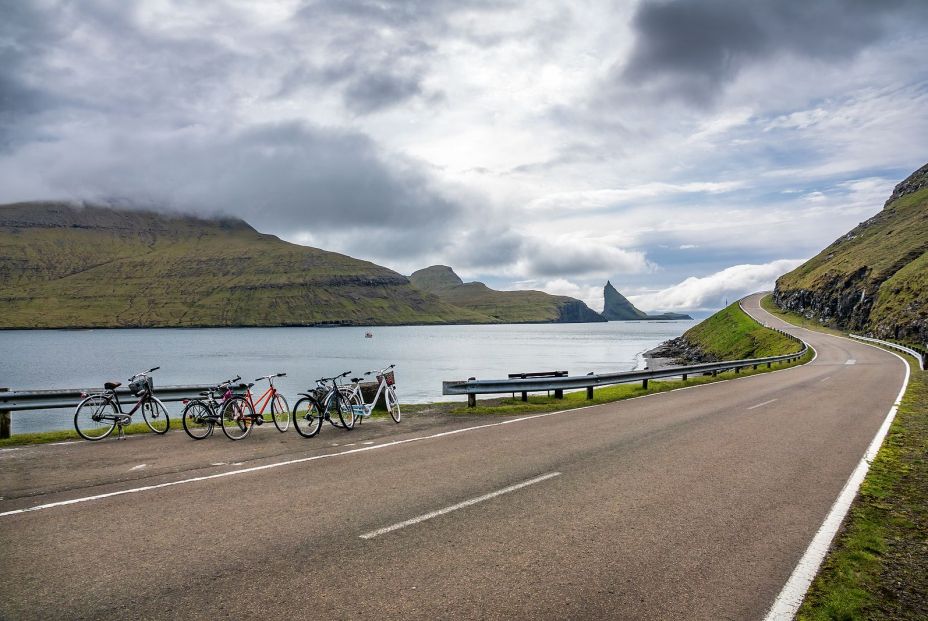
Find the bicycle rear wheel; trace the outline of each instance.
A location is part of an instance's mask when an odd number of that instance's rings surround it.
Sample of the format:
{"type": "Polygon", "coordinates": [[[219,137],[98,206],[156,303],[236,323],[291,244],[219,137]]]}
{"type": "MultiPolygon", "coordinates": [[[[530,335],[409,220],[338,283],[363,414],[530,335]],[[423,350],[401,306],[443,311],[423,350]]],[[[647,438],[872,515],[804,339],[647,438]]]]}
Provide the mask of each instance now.
{"type": "Polygon", "coordinates": [[[143,403],[142,408],[143,418],[150,429],[157,434],[162,435],[166,433],[170,427],[170,423],[167,411],[162,402],[153,396],[143,403]]]}
{"type": "Polygon", "coordinates": [[[399,423],[401,419],[401,415],[400,408],[394,388],[392,386],[388,386],[385,392],[385,403],[390,414],[395,423],[399,423]]]}
{"type": "Polygon", "coordinates": [[[321,428],[323,419],[323,409],[315,399],[311,397],[303,397],[297,401],[293,409],[293,421],[296,431],[302,436],[308,438],[312,437],[318,433],[321,428]]]}
{"type": "Polygon", "coordinates": [[[182,423],[185,431],[192,439],[199,440],[208,437],[213,431],[214,423],[211,410],[203,401],[191,401],[184,409],[182,415],[182,423]]]}
{"type": "Polygon", "coordinates": [[[350,402],[346,400],[345,396],[338,392],[334,391],[327,395],[324,407],[325,415],[334,426],[338,427],[342,427],[349,430],[353,428],[354,424],[354,416],[350,406],[350,402]]]}
{"type": "Polygon", "coordinates": [[[276,394],[271,402],[271,409],[274,425],[281,432],[286,432],[289,427],[291,414],[286,400],[281,394],[276,394]]]}
{"type": "Polygon", "coordinates": [[[75,412],[74,421],[75,428],[80,437],[90,441],[101,440],[110,434],[116,426],[117,409],[113,401],[100,395],[90,395],[80,402],[75,412]]]}
{"type": "Polygon", "coordinates": [[[238,396],[234,396],[224,403],[222,407],[220,419],[223,432],[230,440],[240,440],[247,436],[254,424],[255,415],[252,406],[245,398],[238,396]]]}

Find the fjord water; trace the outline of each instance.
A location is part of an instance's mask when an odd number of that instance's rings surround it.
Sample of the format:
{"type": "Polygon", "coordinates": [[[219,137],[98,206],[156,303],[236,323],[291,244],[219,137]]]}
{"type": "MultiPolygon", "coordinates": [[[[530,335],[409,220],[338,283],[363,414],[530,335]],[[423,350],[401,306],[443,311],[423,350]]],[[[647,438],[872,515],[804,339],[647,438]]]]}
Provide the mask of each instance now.
{"type": "MultiPolygon", "coordinates": [[[[666,339],[681,335],[694,321],[647,322],[632,321],[603,323],[313,328],[248,328],[0,331],[0,386],[16,390],[101,387],[104,381],[124,381],[132,374],[158,365],[162,368],[154,374],[155,387],[162,385],[209,384],[239,375],[250,381],[260,376],[283,371],[289,374],[275,383],[291,403],[317,379],[350,370],[355,374],[396,363],[397,390],[402,404],[464,399],[441,396],[442,380],[506,378],[507,373],[566,370],[572,375],[633,370],[641,361],[640,355],[666,339]],[[374,338],[364,338],[369,330],[374,338]]],[[[72,428],[73,408],[46,411],[13,413],[13,434],[72,428]]],[[[179,410],[179,404],[166,404],[172,415],[179,410]]]]}

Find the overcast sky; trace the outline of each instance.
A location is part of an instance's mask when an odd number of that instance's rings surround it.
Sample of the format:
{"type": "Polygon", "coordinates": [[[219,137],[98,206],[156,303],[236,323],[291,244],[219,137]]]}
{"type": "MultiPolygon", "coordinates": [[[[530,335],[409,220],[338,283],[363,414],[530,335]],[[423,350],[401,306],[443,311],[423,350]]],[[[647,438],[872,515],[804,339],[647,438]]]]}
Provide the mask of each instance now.
{"type": "Polygon", "coordinates": [[[572,295],[601,309],[601,288],[607,278],[645,310],[704,310],[763,287],[880,209],[895,184],[928,160],[928,3],[923,0],[673,0],[640,2],[513,0],[370,0],[174,2],[170,0],[0,0],[0,202],[45,199],[101,200],[188,212],[232,214],[290,241],[347,253],[406,273],[439,262],[498,288],[537,288],[572,295]]]}

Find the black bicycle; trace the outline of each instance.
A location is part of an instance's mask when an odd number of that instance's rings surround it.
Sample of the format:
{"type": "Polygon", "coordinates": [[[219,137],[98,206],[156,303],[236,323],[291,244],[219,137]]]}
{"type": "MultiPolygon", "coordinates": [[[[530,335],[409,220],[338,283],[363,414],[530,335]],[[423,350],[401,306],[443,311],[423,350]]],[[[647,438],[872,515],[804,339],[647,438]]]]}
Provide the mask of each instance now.
{"type": "Polygon", "coordinates": [[[350,388],[338,384],[337,380],[347,377],[352,372],[348,371],[337,376],[316,380],[317,388],[309,390],[305,393],[299,393],[301,397],[293,407],[293,418],[294,426],[300,435],[307,438],[312,437],[318,433],[324,420],[328,420],[334,426],[351,430],[354,424],[354,412],[352,408],[353,401],[350,388]]]}
{"type": "Polygon", "coordinates": [[[128,389],[138,400],[129,412],[124,412],[116,390],[122,382],[105,382],[103,392],[92,394],[82,394],[83,400],[78,404],[74,418],[75,429],[82,438],[92,441],[100,440],[111,434],[114,429],[119,428],[119,437],[124,437],[124,427],[132,423],[132,414],[141,409],[144,420],[150,430],[162,436],[171,428],[167,411],[162,402],[153,395],[153,380],[149,375],[161,367],[155,367],[147,371],[138,373],[129,378],[128,389]]]}
{"type": "MultiPolygon", "coordinates": [[[[244,396],[233,393],[233,384],[242,378],[238,377],[220,383],[215,387],[200,393],[201,399],[184,400],[185,407],[182,413],[182,424],[185,431],[191,438],[198,440],[208,437],[213,433],[215,426],[223,426],[224,419],[238,428],[238,423],[231,422],[240,419],[239,412],[246,412],[248,405],[244,396]]],[[[237,428],[232,434],[232,439],[238,439],[240,435],[237,428]]],[[[247,389],[245,383],[236,387],[240,390],[247,389]]],[[[224,432],[229,438],[229,432],[223,427],[224,432]]]]}

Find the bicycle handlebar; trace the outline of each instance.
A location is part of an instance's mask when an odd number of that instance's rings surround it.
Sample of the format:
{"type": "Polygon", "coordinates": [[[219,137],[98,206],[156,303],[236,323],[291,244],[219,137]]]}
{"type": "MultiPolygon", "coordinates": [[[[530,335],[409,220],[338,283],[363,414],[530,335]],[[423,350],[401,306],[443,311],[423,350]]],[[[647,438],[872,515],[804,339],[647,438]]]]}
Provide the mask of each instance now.
{"type": "Polygon", "coordinates": [[[135,374],[128,379],[131,383],[135,378],[148,375],[155,371],[160,369],[160,366],[155,366],[157,367],[152,368],[147,371],[143,371],[135,374]]]}
{"type": "Polygon", "coordinates": [[[271,375],[259,377],[254,380],[255,382],[263,380],[269,380],[273,378],[280,377],[284,377],[288,374],[284,373],[277,373],[271,375]]]}
{"type": "Polygon", "coordinates": [[[334,377],[322,378],[316,380],[316,383],[322,383],[336,380],[341,378],[346,377],[351,374],[351,371],[347,371],[343,373],[334,377]]]}

